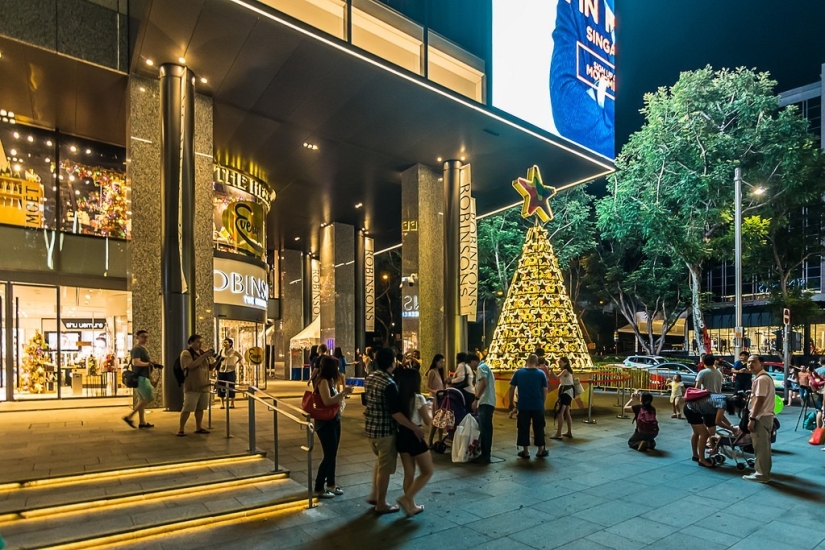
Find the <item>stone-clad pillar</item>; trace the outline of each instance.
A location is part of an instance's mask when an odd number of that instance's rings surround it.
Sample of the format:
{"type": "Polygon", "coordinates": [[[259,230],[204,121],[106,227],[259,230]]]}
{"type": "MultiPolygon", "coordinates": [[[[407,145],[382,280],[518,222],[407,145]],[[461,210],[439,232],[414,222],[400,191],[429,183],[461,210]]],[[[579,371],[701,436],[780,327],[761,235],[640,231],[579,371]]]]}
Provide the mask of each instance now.
{"type": "Polygon", "coordinates": [[[353,226],[340,223],[333,223],[321,229],[320,250],[321,298],[321,341],[331,348],[340,346],[348,361],[352,362],[355,344],[354,302],[355,296],[355,280],[354,265],[355,235],[353,226]]]}
{"type": "Polygon", "coordinates": [[[438,173],[426,166],[418,164],[402,172],[402,276],[405,280],[402,286],[402,338],[410,346],[420,350],[423,364],[428,365],[436,353],[445,353],[444,316],[444,288],[443,219],[443,188],[438,173]],[[414,283],[409,285],[410,279],[414,274],[414,283]]]}
{"type": "MultiPolygon", "coordinates": [[[[365,310],[366,306],[365,299],[365,244],[366,236],[363,230],[357,229],[355,239],[355,266],[354,275],[355,279],[354,296],[354,345],[362,354],[365,350],[366,343],[365,316],[365,310]]],[[[354,356],[356,362],[358,358],[354,356]]]]}
{"type": "MultiPolygon", "coordinates": [[[[152,359],[167,366],[153,406],[179,411],[181,403],[177,398],[168,403],[162,400],[164,386],[172,386],[176,395],[180,390],[171,372],[174,360],[185,346],[189,333],[198,331],[209,346],[214,338],[212,275],[212,99],[194,94],[189,115],[193,128],[187,161],[189,185],[183,206],[188,205],[192,217],[187,230],[181,232],[180,250],[185,249],[188,275],[181,276],[179,267],[177,282],[186,281],[191,301],[188,313],[173,317],[165,324],[180,327],[173,339],[167,338],[164,347],[164,290],[162,274],[163,224],[163,167],[161,85],[159,79],[131,76],[129,87],[129,131],[127,174],[132,188],[132,239],[129,244],[129,288],[132,293],[132,332],[143,329],[150,332],[149,352],[152,359]]],[[[174,281],[171,271],[167,271],[167,280],[174,281]]],[[[174,232],[166,235],[175,240],[174,232]]],[[[168,254],[176,254],[173,248],[168,254]]]]}
{"type": "Polygon", "coordinates": [[[460,314],[460,218],[461,214],[460,197],[460,172],[462,164],[457,160],[449,160],[444,163],[443,181],[444,227],[444,307],[445,333],[445,354],[448,366],[454,366],[457,353],[461,351],[466,351],[466,321],[460,314]]]}
{"type": "Polygon", "coordinates": [[[303,309],[304,305],[303,286],[304,278],[302,252],[295,250],[282,250],[281,255],[281,300],[280,341],[277,345],[278,353],[277,362],[283,361],[285,366],[284,377],[289,380],[289,371],[291,351],[289,346],[291,338],[295,336],[304,328],[303,309]]]}

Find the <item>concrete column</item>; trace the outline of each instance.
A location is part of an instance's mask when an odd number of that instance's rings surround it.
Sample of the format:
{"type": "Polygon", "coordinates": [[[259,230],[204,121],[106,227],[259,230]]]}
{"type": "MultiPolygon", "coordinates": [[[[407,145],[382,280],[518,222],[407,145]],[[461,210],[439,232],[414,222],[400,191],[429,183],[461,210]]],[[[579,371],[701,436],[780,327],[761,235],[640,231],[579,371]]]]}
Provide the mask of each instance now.
{"type": "Polygon", "coordinates": [[[168,66],[164,70],[167,80],[131,76],[129,87],[129,133],[127,174],[132,186],[132,239],[129,243],[129,287],[132,293],[132,332],[143,329],[150,332],[149,352],[153,360],[167,365],[156,401],[151,406],[179,410],[182,403],[182,392],[172,374],[172,365],[192,332],[199,332],[210,346],[214,338],[212,271],[212,99],[195,94],[191,85],[193,74],[180,67],[168,66]],[[171,389],[173,396],[165,403],[161,397],[171,389]],[[177,116],[172,112],[177,104],[177,116]]]}
{"type": "Polygon", "coordinates": [[[341,347],[348,361],[352,362],[355,345],[354,301],[355,297],[355,286],[354,259],[355,237],[353,226],[340,223],[332,223],[321,230],[320,248],[321,302],[321,341],[331,348],[341,347]]]}
{"type": "Polygon", "coordinates": [[[365,241],[366,237],[363,230],[357,228],[355,238],[354,301],[354,338],[355,346],[362,354],[365,350],[366,342],[365,319],[365,241]]]}
{"type": "Polygon", "coordinates": [[[303,311],[304,305],[303,284],[304,280],[302,252],[294,250],[282,250],[281,255],[281,320],[275,322],[279,323],[279,341],[277,345],[278,355],[275,360],[279,363],[283,362],[286,369],[284,373],[286,379],[289,379],[290,351],[290,340],[304,328],[303,311]]]}
{"type": "Polygon", "coordinates": [[[445,352],[444,313],[444,258],[443,247],[438,245],[444,241],[443,201],[443,190],[439,174],[431,168],[418,164],[402,172],[402,275],[405,279],[402,288],[402,338],[412,348],[420,350],[423,364],[428,365],[435,354],[445,352]],[[414,274],[415,282],[410,286],[409,281],[414,274]]]}
{"type": "Polygon", "coordinates": [[[445,330],[445,353],[448,365],[454,365],[457,352],[466,351],[467,342],[466,329],[466,319],[460,315],[460,218],[461,214],[460,201],[460,174],[461,162],[457,160],[449,160],[444,163],[443,185],[444,193],[444,306],[445,330]]]}

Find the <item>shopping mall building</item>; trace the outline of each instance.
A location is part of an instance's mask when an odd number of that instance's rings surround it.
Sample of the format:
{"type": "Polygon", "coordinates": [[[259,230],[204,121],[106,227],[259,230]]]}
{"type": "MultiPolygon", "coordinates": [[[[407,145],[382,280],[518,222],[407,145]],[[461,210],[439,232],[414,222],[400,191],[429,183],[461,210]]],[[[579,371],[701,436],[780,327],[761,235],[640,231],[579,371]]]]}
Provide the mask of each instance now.
{"type": "MultiPolygon", "coordinates": [[[[374,329],[374,254],[402,244],[403,270],[416,311],[404,319],[404,339],[427,355],[461,348],[466,317],[459,314],[459,220],[512,206],[518,199],[510,183],[538,164],[548,185],[558,188],[588,181],[613,170],[614,19],[601,2],[572,2],[570,13],[525,14],[504,0],[465,15],[486,34],[487,49],[471,53],[433,29],[450,28],[449,8],[400,12],[374,0],[9,0],[0,19],[0,357],[0,400],[123,396],[120,380],[136,330],[149,330],[152,358],[170,366],[192,332],[201,334],[210,346],[232,337],[242,354],[257,347],[266,352],[249,358],[242,380],[264,386],[268,378],[288,376],[290,340],[299,333],[344,350],[350,360],[374,329]],[[556,21],[553,33],[532,30],[556,21]]],[[[166,407],[175,408],[176,397],[166,392],[166,407]]]]}

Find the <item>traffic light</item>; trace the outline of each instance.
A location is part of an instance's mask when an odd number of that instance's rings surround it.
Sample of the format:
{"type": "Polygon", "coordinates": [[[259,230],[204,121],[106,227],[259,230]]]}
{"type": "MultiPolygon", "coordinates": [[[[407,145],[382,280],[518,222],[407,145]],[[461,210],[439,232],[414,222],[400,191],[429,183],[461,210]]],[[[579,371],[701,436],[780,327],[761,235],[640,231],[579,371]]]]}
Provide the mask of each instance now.
{"type": "Polygon", "coordinates": [[[789,326],[790,324],[790,311],[788,308],[784,308],[783,311],[783,321],[784,325],[789,326]]]}

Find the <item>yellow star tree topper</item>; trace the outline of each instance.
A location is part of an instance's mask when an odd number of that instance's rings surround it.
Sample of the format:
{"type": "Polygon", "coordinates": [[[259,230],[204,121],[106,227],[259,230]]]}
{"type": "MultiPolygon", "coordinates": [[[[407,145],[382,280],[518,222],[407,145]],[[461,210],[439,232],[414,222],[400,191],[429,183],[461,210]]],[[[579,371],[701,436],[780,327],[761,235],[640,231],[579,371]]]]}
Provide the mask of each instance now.
{"type": "Polygon", "coordinates": [[[522,207],[522,218],[530,218],[534,213],[541,222],[548,223],[553,219],[553,214],[548,202],[556,193],[556,188],[544,185],[538,166],[535,165],[528,169],[526,178],[520,177],[512,182],[512,186],[522,197],[524,201],[522,207]]]}

